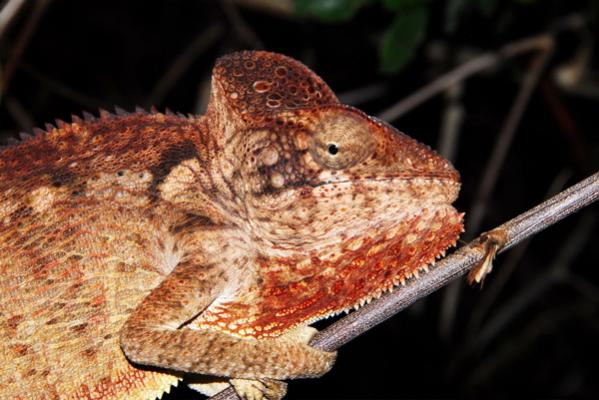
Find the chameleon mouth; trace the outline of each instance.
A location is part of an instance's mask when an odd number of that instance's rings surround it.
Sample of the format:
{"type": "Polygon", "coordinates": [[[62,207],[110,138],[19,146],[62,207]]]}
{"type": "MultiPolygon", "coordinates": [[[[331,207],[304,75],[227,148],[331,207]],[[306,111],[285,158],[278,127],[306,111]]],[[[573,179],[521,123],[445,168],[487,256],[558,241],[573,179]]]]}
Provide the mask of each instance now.
{"type": "Polygon", "coordinates": [[[390,194],[404,195],[407,194],[411,197],[419,200],[420,202],[450,204],[456,200],[459,194],[461,184],[450,176],[444,175],[424,177],[408,177],[404,176],[384,177],[370,177],[351,179],[346,178],[337,180],[331,179],[325,181],[308,184],[313,188],[329,189],[334,188],[341,189],[345,186],[349,186],[353,189],[368,191],[381,189],[390,194]]]}

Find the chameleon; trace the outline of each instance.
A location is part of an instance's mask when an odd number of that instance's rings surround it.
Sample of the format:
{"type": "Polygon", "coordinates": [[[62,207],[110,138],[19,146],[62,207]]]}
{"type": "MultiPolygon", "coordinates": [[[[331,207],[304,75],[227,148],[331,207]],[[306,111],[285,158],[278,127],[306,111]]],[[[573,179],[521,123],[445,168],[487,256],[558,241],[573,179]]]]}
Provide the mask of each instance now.
{"type": "Polygon", "coordinates": [[[383,122],[341,102],[323,80],[303,64],[282,54],[247,50],[222,56],[214,63],[208,107],[204,115],[187,115],[145,110],[86,113],[68,123],[60,120],[0,150],[0,399],[156,399],[183,380],[208,396],[231,384],[243,399],[281,399],[286,393],[285,379],[320,377],[332,368],[337,353],[319,350],[308,345],[316,331],[310,323],[357,308],[424,272],[455,243],[463,229],[463,215],[452,206],[460,190],[460,175],[450,163],[429,148],[383,122]]]}

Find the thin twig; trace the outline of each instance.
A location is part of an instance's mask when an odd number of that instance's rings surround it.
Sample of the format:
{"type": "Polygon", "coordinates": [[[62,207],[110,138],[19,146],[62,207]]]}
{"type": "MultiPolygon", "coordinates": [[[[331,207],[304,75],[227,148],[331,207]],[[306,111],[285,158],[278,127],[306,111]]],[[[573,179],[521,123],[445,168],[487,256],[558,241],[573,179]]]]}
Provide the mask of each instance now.
{"type": "MultiPolygon", "coordinates": [[[[593,308],[585,307],[585,303],[580,301],[573,303],[569,303],[561,307],[550,310],[538,316],[517,330],[514,335],[510,337],[483,357],[478,365],[469,368],[469,373],[459,377],[466,387],[481,387],[489,380],[509,368],[509,364],[521,366],[518,362],[522,355],[534,348],[539,349],[540,338],[546,337],[548,331],[556,330],[561,325],[567,322],[572,324],[574,320],[576,325],[592,322],[595,318],[596,313],[593,308]]],[[[561,396],[557,398],[570,398],[570,396],[561,396]]],[[[543,349],[539,351],[545,353],[548,349],[543,349]]]]}
{"type": "Polygon", "coordinates": [[[464,87],[461,82],[450,88],[446,91],[446,105],[443,113],[441,126],[442,126],[437,148],[440,154],[445,158],[451,162],[455,162],[455,157],[465,113],[462,103],[462,95],[464,87]]]}
{"type": "Polygon", "coordinates": [[[538,83],[543,70],[550,56],[554,41],[550,40],[547,45],[544,52],[539,55],[539,57],[533,60],[533,65],[522,83],[521,88],[516,98],[504,123],[493,147],[493,152],[490,158],[482,178],[472,205],[470,210],[466,230],[467,232],[478,231],[482,219],[485,215],[489,197],[491,194],[512,142],[514,136],[521,121],[523,114],[538,83]]]}
{"type": "Polygon", "coordinates": [[[29,15],[25,24],[21,30],[8,58],[0,80],[0,98],[6,93],[12,77],[18,66],[21,60],[21,58],[31,38],[49,3],[49,0],[36,0],[33,9],[29,15]]]}
{"type": "Polygon", "coordinates": [[[264,49],[265,45],[262,41],[249,25],[243,18],[236,6],[231,0],[226,0],[222,2],[223,10],[240,38],[241,39],[254,49],[264,49]]]}
{"type": "Polygon", "coordinates": [[[566,277],[566,283],[573,289],[581,295],[587,301],[595,304],[599,304],[599,288],[587,279],[572,272],[566,277]]]}
{"type": "Polygon", "coordinates": [[[233,0],[239,5],[247,8],[251,8],[255,10],[271,13],[281,17],[289,17],[293,15],[295,11],[294,3],[293,0],[233,0]]]}
{"type": "Polygon", "coordinates": [[[213,24],[196,37],[188,47],[175,59],[157,82],[148,97],[147,106],[156,106],[160,104],[165,96],[171,88],[179,79],[191,65],[196,58],[203,52],[209,48],[223,34],[223,27],[219,24],[213,24]]]}
{"type": "Polygon", "coordinates": [[[34,121],[32,117],[17,99],[11,96],[5,97],[5,103],[6,109],[16,123],[19,129],[23,132],[30,132],[34,126],[34,121]]]}
{"type": "Polygon", "coordinates": [[[585,18],[579,14],[571,14],[555,22],[548,33],[521,39],[503,46],[495,51],[486,52],[468,61],[436,79],[402,100],[379,113],[378,117],[384,120],[393,121],[439,93],[474,74],[498,65],[508,59],[530,51],[546,50],[556,33],[566,30],[576,30],[585,26],[585,18]]]}
{"type": "Polygon", "coordinates": [[[102,106],[108,106],[108,104],[103,104],[102,100],[76,90],[61,81],[46,74],[40,71],[27,63],[22,62],[20,67],[23,72],[30,75],[34,79],[40,82],[43,88],[46,89],[54,94],[76,103],[88,109],[96,109],[102,106]]]}
{"type": "Polygon", "coordinates": [[[381,83],[375,83],[371,84],[346,91],[338,94],[337,96],[340,102],[344,104],[348,104],[353,106],[357,106],[379,98],[387,92],[389,88],[387,84],[381,83]]]}
{"type": "MultiPolygon", "coordinates": [[[[463,275],[487,255],[479,237],[438,262],[428,273],[407,282],[405,286],[387,294],[343,318],[317,334],[310,343],[314,347],[328,351],[333,351],[396,314],[420,299],[430,294],[463,275]]],[[[595,201],[599,198],[599,172],[598,172],[566,190],[498,227],[506,233],[506,244],[499,252],[506,250],[595,201]]],[[[231,387],[210,398],[214,400],[237,399],[236,393],[231,387]]]]}
{"type": "MultiPolygon", "coordinates": [[[[485,317],[515,270],[532,240],[531,238],[519,245],[501,264],[501,269],[495,274],[492,281],[485,289],[479,301],[477,301],[475,309],[470,313],[465,336],[465,342],[471,342],[479,329],[485,317]]],[[[562,190],[571,176],[571,172],[567,169],[560,172],[556,177],[550,186],[544,198],[548,198],[562,190]]]]}
{"type": "Polygon", "coordinates": [[[474,74],[497,65],[506,60],[515,56],[532,51],[545,50],[551,40],[551,36],[547,35],[541,35],[523,39],[517,41],[506,45],[495,51],[487,52],[480,55],[461,65],[431,82],[409,96],[403,99],[380,113],[378,117],[384,120],[393,121],[439,93],[444,91],[474,74]]]}
{"type": "Polygon", "coordinates": [[[9,0],[5,5],[0,12],[0,40],[4,35],[14,18],[19,12],[22,8],[26,1],[27,0],[9,0]]]}
{"type": "MultiPolygon", "coordinates": [[[[459,137],[464,116],[464,109],[462,105],[461,99],[464,88],[464,82],[459,82],[447,89],[445,94],[447,104],[444,111],[442,119],[442,128],[439,140],[438,149],[441,155],[450,161],[455,163],[455,152],[458,147],[459,137]]],[[[460,282],[456,281],[445,288],[440,316],[438,326],[441,338],[448,339],[452,328],[451,323],[458,307],[460,282]]]]}
{"type": "Polygon", "coordinates": [[[536,300],[552,285],[565,279],[567,271],[576,255],[580,254],[580,249],[587,243],[595,225],[595,216],[592,214],[585,218],[581,218],[574,230],[564,241],[550,266],[544,270],[540,277],[526,285],[525,289],[513,296],[498,309],[491,318],[471,341],[467,343],[467,353],[483,349],[492,339],[500,335],[501,331],[525,309],[536,300]]]}
{"type": "MultiPolygon", "coordinates": [[[[468,213],[469,218],[466,223],[466,240],[470,239],[473,232],[478,232],[486,212],[489,200],[513,139],[522,119],[523,114],[538,83],[552,52],[554,42],[551,36],[547,36],[541,53],[532,61],[532,65],[522,83],[520,89],[494,144],[492,153],[487,164],[477,191],[468,213]]],[[[446,337],[452,332],[459,301],[460,291],[458,285],[450,285],[443,296],[440,324],[442,335],[446,337]]]]}
{"type": "Polygon", "coordinates": [[[585,140],[573,116],[565,102],[561,98],[561,96],[556,89],[553,83],[546,78],[540,85],[540,89],[544,99],[551,112],[551,114],[557,123],[564,138],[569,146],[572,157],[581,171],[585,171],[589,172],[593,169],[589,168],[591,164],[590,160],[589,147],[585,142],[585,140]]]}

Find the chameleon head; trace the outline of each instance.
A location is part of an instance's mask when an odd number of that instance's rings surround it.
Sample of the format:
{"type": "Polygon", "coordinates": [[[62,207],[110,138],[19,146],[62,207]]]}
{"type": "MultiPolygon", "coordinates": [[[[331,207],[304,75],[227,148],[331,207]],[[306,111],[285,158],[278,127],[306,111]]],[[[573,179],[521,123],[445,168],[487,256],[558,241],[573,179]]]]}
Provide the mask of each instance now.
{"type": "Polygon", "coordinates": [[[241,52],[221,58],[215,67],[208,116],[223,156],[215,160],[228,179],[228,187],[237,201],[241,224],[261,254],[254,297],[263,298],[252,324],[261,327],[261,335],[275,335],[294,325],[313,320],[362,304],[425,268],[456,241],[462,230],[462,216],[451,205],[458,195],[460,185],[459,176],[451,164],[426,146],[352,107],[342,105],[324,82],[299,62],[277,54],[262,52],[241,52]]]}
{"type": "Polygon", "coordinates": [[[248,222],[257,236],[283,247],[317,248],[349,236],[363,236],[369,231],[386,231],[410,215],[420,214],[424,208],[449,210],[459,191],[459,175],[449,163],[426,146],[419,143],[386,124],[369,117],[358,110],[344,105],[331,105],[278,116],[279,123],[244,135],[244,141],[252,144],[241,148],[251,150],[240,152],[246,165],[244,195],[247,206],[248,222]]]}
{"type": "Polygon", "coordinates": [[[240,52],[219,59],[213,73],[212,97],[208,112],[214,131],[220,132],[220,145],[225,156],[217,160],[220,171],[231,171],[229,181],[236,195],[243,203],[243,218],[255,238],[274,243],[281,247],[298,247],[305,251],[312,244],[317,247],[330,240],[338,241],[341,236],[375,227],[379,231],[394,225],[409,212],[414,213],[426,207],[452,204],[459,191],[459,175],[449,163],[426,146],[399,132],[387,124],[370,117],[355,108],[340,104],[334,94],[321,79],[299,62],[278,54],[263,52],[240,52]]]}

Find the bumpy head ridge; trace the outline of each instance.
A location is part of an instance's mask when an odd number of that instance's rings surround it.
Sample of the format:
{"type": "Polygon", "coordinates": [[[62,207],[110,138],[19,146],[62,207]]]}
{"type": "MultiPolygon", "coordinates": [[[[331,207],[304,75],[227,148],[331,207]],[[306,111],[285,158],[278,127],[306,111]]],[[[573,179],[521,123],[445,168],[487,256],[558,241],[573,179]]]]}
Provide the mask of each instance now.
{"type": "Polygon", "coordinates": [[[224,96],[219,100],[227,103],[237,114],[251,118],[270,115],[287,110],[292,110],[338,103],[337,98],[328,86],[315,74],[300,63],[290,58],[279,54],[257,51],[246,51],[228,55],[219,59],[216,64],[213,71],[213,96],[224,96]]]}

